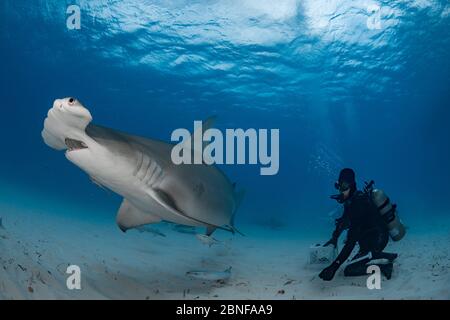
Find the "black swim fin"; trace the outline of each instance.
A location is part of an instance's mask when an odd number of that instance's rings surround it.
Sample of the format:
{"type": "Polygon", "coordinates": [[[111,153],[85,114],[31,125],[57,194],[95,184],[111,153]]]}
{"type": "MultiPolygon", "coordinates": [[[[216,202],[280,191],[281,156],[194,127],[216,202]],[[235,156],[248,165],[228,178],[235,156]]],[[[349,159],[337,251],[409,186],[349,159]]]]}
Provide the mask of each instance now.
{"type": "Polygon", "coordinates": [[[393,270],[393,264],[391,261],[391,263],[380,265],[379,265],[381,272],[387,279],[387,280],[391,279],[392,274],[393,270]]]}
{"type": "Polygon", "coordinates": [[[391,263],[395,261],[395,260],[398,256],[398,254],[394,253],[381,252],[379,253],[373,253],[372,256],[375,259],[386,259],[391,263]]]}

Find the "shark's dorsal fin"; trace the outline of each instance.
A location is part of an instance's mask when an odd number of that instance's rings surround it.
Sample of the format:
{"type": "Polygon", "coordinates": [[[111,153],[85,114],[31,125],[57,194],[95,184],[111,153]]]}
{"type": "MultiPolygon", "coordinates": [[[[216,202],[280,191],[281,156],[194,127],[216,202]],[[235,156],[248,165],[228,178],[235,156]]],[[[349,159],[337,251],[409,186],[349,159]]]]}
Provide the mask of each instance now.
{"type": "Polygon", "coordinates": [[[153,223],[161,222],[161,218],[151,214],[144,212],[137,208],[133,205],[126,199],[124,199],[119,209],[116,220],[119,227],[124,233],[129,229],[148,224],[153,223]]]}
{"type": "MultiPolygon", "coordinates": [[[[214,125],[216,120],[216,116],[211,116],[202,122],[202,127],[195,130],[191,136],[191,148],[195,150],[193,151],[199,151],[201,150],[196,150],[196,147],[198,147],[198,144],[194,144],[194,139],[196,136],[197,135],[201,135],[199,136],[203,137],[204,132],[209,129],[213,128],[214,125]]],[[[203,142],[202,147],[202,151],[206,143],[202,141],[203,142]]]]}
{"type": "MultiPolygon", "coordinates": [[[[216,116],[212,116],[201,122],[202,123],[202,127],[198,128],[191,134],[190,139],[186,140],[182,145],[183,150],[192,150],[193,154],[200,153],[202,157],[204,156],[203,151],[208,142],[203,141],[203,135],[205,131],[213,127],[216,120],[216,116]],[[201,140],[202,143],[195,143],[194,141],[196,138],[201,140]]],[[[202,159],[208,163],[212,163],[212,159],[202,159]]]]}

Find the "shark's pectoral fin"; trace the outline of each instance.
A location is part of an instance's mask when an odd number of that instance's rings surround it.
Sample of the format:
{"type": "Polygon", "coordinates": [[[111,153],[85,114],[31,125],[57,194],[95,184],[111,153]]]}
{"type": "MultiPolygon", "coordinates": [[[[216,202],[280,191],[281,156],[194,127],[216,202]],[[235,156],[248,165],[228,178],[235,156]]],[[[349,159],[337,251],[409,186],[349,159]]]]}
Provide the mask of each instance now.
{"type": "Polygon", "coordinates": [[[144,212],[137,208],[133,205],[126,199],[124,199],[121,205],[116,218],[117,224],[122,231],[125,232],[129,229],[148,224],[153,223],[161,222],[161,218],[151,214],[144,212]]]}
{"type": "Polygon", "coordinates": [[[167,209],[173,212],[177,212],[179,214],[184,216],[184,214],[180,212],[178,208],[177,209],[176,204],[172,197],[164,191],[160,189],[152,189],[150,192],[152,197],[161,205],[167,209]]]}
{"type": "Polygon", "coordinates": [[[168,210],[173,214],[184,220],[187,224],[192,223],[198,224],[198,223],[216,228],[217,227],[208,223],[195,218],[191,217],[187,215],[178,208],[174,200],[168,193],[163,190],[159,189],[151,189],[148,194],[162,206],[168,210]]]}
{"type": "Polygon", "coordinates": [[[177,206],[175,202],[171,196],[163,190],[159,189],[153,189],[149,191],[149,195],[165,208],[174,214],[183,219],[187,222],[194,223],[199,223],[204,225],[207,227],[207,231],[206,235],[210,236],[216,229],[220,229],[234,233],[235,228],[228,226],[219,226],[213,225],[209,223],[189,216],[182,212],[177,206]]]}

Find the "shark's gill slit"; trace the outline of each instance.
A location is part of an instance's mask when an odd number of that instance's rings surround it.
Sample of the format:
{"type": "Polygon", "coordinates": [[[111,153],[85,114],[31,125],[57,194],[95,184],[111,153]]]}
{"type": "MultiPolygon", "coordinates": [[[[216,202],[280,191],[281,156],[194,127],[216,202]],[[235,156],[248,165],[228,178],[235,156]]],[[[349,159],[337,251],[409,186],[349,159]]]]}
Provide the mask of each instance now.
{"type": "Polygon", "coordinates": [[[158,176],[160,172],[160,168],[156,167],[155,166],[155,171],[153,172],[151,177],[147,183],[150,186],[154,185],[157,181],[158,176]]]}
{"type": "Polygon", "coordinates": [[[133,173],[133,177],[134,175],[135,177],[141,168],[143,163],[144,154],[141,152],[138,153],[139,157],[138,164],[136,167],[136,168],[133,173]]]}
{"type": "Polygon", "coordinates": [[[143,163],[137,175],[137,178],[142,181],[150,164],[150,160],[148,156],[144,155],[143,163]]]}
{"type": "Polygon", "coordinates": [[[148,181],[152,178],[157,166],[155,162],[150,160],[150,165],[144,176],[143,181],[144,183],[148,184],[148,181]]]}
{"type": "Polygon", "coordinates": [[[159,183],[163,180],[164,176],[164,172],[159,166],[158,168],[157,166],[156,171],[153,175],[152,179],[147,183],[150,187],[154,187],[158,186],[159,183]]]}

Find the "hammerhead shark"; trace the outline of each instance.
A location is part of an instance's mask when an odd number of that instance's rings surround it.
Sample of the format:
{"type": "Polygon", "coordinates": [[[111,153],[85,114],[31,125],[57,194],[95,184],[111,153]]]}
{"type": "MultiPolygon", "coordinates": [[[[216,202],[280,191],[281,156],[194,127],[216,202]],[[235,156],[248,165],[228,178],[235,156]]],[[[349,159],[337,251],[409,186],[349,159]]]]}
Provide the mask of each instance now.
{"type": "MultiPolygon", "coordinates": [[[[42,134],[44,142],[50,147],[57,150],[64,150],[67,159],[87,173],[94,182],[120,195],[124,198],[117,214],[116,222],[122,231],[148,224],[166,221],[189,226],[206,227],[206,235],[210,235],[217,229],[222,229],[233,233],[237,231],[234,226],[234,218],[244,193],[243,191],[237,192],[233,183],[215,165],[199,164],[174,164],[171,160],[171,151],[174,145],[161,141],[136,136],[90,123],[93,119],[89,110],[74,98],[64,98],[55,100],[46,117],[42,134]]],[[[208,120],[203,125],[203,131],[212,126],[212,121],[208,120]]]]}

